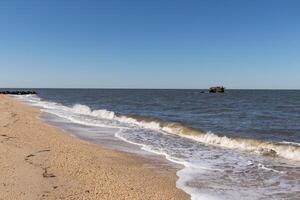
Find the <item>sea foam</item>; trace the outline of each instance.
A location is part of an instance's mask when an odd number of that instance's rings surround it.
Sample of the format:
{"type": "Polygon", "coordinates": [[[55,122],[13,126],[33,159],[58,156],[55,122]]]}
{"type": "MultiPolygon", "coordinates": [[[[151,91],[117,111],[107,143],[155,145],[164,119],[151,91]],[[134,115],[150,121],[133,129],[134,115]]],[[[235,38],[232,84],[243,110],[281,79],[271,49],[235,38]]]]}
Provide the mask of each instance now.
{"type": "MultiPolygon", "coordinates": [[[[98,120],[76,117],[69,113],[74,113],[82,115],[95,117],[103,119],[112,120],[125,124],[141,127],[147,129],[156,130],[166,134],[173,134],[203,143],[207,145],[212,145],[218,147],[241,150],[259,154],[266,156],[279,156],[283,158],[300,161],[300,143],[283,142],[279,143],[275,142],[246,138],[236,137],[220,136],[210,132],[203,132],[180,123],[174,122],[170,122],[159,119],[150,118],[142,116],[129,116],[117,114],[115,112],[104,109],[94,110],[85,105],[77,104],[71,107],[64,106],[53,102],[41,101],[41,99],[34,95],[26,95],[29,102],[46,109],[45,111],[59,116],[84,125],[104,127],[114,127],[108,124],[99,124],[98,120]]],[[[127,127],[121,126],[123,128],[127,127]]]]}
{"type": "Polygon", "coordinates": [[[261,154],[267,156],[278,156],[289,159],[300,161],[300,148],[299,144],[291,143],[277,143],[273,142],[254,139],[235,137],[219,136],[211,132],[204,133],[204,132],[185,126],[183,124],[172,122],[168,122],[157,119],[151,119],[144,117],[138,117],[136,118],[123,115],[116,115],[114,112],[103,109],[97,110],[91,110],[88,106],[84,105],[76,104],[71,109],[73,112],[84,115],[89,115],[102,118],[116,120],[120,122],[138,125],[144,128],[162,131],[170,134],[174,134],[194,140],[205,144],[217,146],[226,148],[235,149],[261,154]]]}

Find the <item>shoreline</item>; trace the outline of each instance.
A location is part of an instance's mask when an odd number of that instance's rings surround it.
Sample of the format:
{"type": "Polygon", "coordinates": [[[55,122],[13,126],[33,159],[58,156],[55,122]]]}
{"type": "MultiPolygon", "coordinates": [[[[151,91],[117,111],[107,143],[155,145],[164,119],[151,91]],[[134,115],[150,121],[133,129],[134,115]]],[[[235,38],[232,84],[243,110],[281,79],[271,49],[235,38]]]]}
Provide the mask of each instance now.
{"type": "Polygon", "coordinates": [[[0,200],[21,199],[28,199],[32,200],[37,199],[190,199],[190,196],[180,189],[176,188],[176,182],[177,178],[175,169],[168,167],[158,166],[145,158],[132,154],[104,148],[95,145],[67,134],[62,130],[56,127],[50,125],[39,119],[40,111],[37,109],[22,103],[8,96],[0,95],[0,184],[0,200]]]}

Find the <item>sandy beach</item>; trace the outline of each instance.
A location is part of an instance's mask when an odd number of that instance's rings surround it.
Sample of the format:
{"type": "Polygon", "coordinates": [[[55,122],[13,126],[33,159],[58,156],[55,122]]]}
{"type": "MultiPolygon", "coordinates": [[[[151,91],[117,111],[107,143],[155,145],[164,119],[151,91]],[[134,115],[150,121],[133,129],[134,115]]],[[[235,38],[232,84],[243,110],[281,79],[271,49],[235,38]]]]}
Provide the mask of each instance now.
{"type": "Polygon", "coordinates": [[[8,96],[0,95],[0,200],[14,200],[57,199],[166,199],[191,199],[188,195],[181,190],[176,188],[176,170],[168,167],[161,167],[153,164],[147,159],[126,153],[103,148],[88,143],[72,136],[60,129],[49,125],[39,119],[40,110],[24,104],[8,96]]]}

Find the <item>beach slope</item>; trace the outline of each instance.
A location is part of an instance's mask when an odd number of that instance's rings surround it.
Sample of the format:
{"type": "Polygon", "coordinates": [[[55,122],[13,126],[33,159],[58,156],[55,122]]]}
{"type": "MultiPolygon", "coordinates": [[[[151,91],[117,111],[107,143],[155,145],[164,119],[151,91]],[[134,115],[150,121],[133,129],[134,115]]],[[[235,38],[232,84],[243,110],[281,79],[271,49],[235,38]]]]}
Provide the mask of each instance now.
{"type": "Polygon", "coordinates": [[[58,128],[48,125],[39,119],[39,110],[24,104],[8,96],[0,95],[0,200],[6,200],[65,199],[110,199],[114,200],[121,199],[191,199],[188,195],[176,187],[175,183],[177,178],[175,169],[153,165],[150,161],[138,156],[99,147],[76,138],[58,128]]]}

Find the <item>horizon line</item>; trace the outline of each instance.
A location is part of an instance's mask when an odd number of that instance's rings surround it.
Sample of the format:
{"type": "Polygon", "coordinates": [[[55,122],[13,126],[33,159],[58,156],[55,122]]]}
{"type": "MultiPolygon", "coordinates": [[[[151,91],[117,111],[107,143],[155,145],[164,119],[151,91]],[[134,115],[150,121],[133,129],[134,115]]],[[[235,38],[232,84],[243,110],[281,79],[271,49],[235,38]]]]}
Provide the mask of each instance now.
{"type": "MultiPolygon", "coordinates": [[[[126,88],[110,87],[112,88],[106,87],[102,87],[104,88],[98,87],[2,87],[0,89],[97,89],[110,90],[108,89],[115,90],[207,90],[210,88],[126,88]]],[[[284,88],[227,88],[225,87],[226,90],[300,90],[300,89],[284,88]]],[[[211,86],[214,87],[219,87],[217,86],[211,86]]]]}

